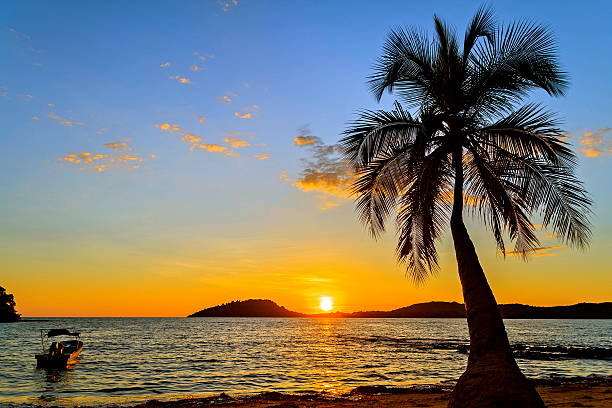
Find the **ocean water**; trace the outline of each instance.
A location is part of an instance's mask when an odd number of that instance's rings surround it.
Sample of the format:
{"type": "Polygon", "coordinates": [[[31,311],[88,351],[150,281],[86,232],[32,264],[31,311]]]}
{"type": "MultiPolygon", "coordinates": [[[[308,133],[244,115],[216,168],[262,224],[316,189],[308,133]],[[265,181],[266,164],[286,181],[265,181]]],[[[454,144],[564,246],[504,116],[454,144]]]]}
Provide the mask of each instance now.
{"type": "MultiPolygon", "coordinates": [[[[226,392],[236,394],[252,393],[270,390],[295,392],[310,391],[344,392],[360,385],[382,384],[392,386],[435,384],[452,384],[464,370],[466,364],[468,339],[466,322],[462,319],[312,319],[268,318],[256,319],[234,318],[71,318],[0,325],[0,406],[100,404],[126,404],[151,399],[164,399],[226,392]],[[70,327],[81,331],[85,347],[76,365],[64,370],[36,369],[34,354],[41,350],[39,329],[70,327]]],[[[612,320],[506,320],[506,328],[522,369],[528,377],[612,375],[612,320]]]]}

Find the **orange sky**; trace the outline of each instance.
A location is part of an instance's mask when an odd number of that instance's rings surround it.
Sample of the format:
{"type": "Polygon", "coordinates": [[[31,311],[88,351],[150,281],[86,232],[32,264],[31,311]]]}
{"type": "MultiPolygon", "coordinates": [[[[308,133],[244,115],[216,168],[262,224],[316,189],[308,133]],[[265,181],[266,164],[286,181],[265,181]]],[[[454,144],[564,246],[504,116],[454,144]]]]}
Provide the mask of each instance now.
{"type": "MultiPolygon", "coordinates": [[[[5,63],[0,65],[0,108],[3,132],[0,141],[0,285],[15,295],[19,312],[26,316],[184,316],[202,308],[234,300],[265,297],[295,311],[318,312],[320,296],[332,297],[337,311],[387,310],[430,300],[462,301],[452,246],[448,235],[440,243],[441,272],[417,288],[394,261],[395,234],[392,229],[376,243],[359,223],[347,191],[352,175],[337,159],[340,134],[359,109],[387,109],[394,101],[390,95],[377,104],[365,83],[390,27],[405,25],[430,26],[433,12],[440,12],[461,30],[476,9],[459,2],[439,4],[395,2],[393,15],[376,3],[302,2],[237,2],[226,8],[216,1],[184,2],[181,7],[145,7],[136,2],[74,3],[5,2],[0,18],[0,41],[5,63]]],[[[546,103],[564,119],[568,138],[580,160],[579,175],[595,200],[592,247],[582,252],[566,247],[540,229],[541,248],[525,263],[511,255],[504,260],[480,223],[469,223],[473,239],[498,301],[549,305],[611,301],[612,193],[610,178],[612,151],[610,104],[609,57],[592,38],[609,38],[608,14],[582,6],[549,7],[537,2],[498,4],[495,11],[503,22],[518,15],[551,24],[561,46],[561,60],[573,80],[567,97],[555,99],[535,95],[530,101],[546,103]]]]}

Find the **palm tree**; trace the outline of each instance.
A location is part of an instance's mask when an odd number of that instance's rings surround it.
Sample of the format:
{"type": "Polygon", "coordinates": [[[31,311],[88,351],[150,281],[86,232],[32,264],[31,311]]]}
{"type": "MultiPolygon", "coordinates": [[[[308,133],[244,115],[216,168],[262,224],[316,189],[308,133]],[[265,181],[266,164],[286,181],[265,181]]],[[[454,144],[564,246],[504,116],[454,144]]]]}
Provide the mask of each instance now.
{"type": "Polygon", "coordinates": [[[20,314],[17,313],[15,309],[16,304],[14,298],[12,294],[8,294],[4,288],[0,286],[0,322],[15,322],[20,320],[20,314]]]}
{"type": "Polygon", "coordinates": [[[463,209],[482,218],[492,232],[500,251],[505,254],[505,241],[511,240],[525,257],[540,245],[529,217],[540,216],[542,224],[571,245],[585,248],[590,238],[589,210],[591,201],[574,173],[577,159],[566,143],[554,115],[535,104],[520,104],[531,90],[542,89],[552,96],[562,96],[568,84],[566,74],[560,70],[554,38],[546,27],[529,22],[516,22],[505,27],[496,23],[490,9],[481,8],[470,21],[461,46],[453,28],[435,15],[435,35],[431,41],[426,33],[413,29],[397,29],[390,33],[369,83],[376,98],[380,100],[386,89],[400,98],[391,111],[363,111],[346,131],[341,143],[357,176],[353,186],[360,217],[375,237],[384,231],[388,217],[395,216],[398,231],[397,258],[407,266],[407,273],[419,283],[438,269],[436,243],[446,226],[450,224],[466,310],[470,341],[470,350],[467,368],[454,389],[449,407],[543,407],[543,401],[516,365],[497,305],[463,220],[463,209]]]}

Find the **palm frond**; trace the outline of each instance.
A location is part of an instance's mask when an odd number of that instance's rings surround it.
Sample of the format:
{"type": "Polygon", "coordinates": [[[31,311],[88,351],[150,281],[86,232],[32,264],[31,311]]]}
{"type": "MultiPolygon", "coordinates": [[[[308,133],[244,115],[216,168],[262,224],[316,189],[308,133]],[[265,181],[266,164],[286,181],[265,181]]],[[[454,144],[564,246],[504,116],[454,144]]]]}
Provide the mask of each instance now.
{"type": "Polygon", "coordinates": [[[391,150],[400,148],[414,139],[417,132],[421,126],[421,122],[413,119],[409,112],[405,111],[397,101],[394,110],[388,111],[362,111],[358,119],[350,124],[349,128],[343,132],[345,136],[341,140],[346,152],[347,159],[358,166],[362,166],[377,158],[381,153],[385,153],[391,150]]]}
{"type": "Polygon", "coordinates": [[[492,161],[506,172],[505,179],[516,184],[524,207],[530,213],[539,212],[542,217],[542,224],[546,227],[551,226],[554,233],[559,235],[562,240],[573,246],[581,248],[587,246],[591,235],[589,218],[592,202],[582,184],[576,177],[572,167],[551,164],[547,160],[540,157],[522,156],[499,147],[491,145],[480,145],[480,151],[487,149],[492,161]]]}
{"type": "Polygon", "coordinates": [[[492,157],[484,151],[479,152],[475,149],[468,149],[468,156],[466,177],[467,191],[478,199],[476,207],[487,224],[492,230],[499,249],[505,254],[505,245],[503,239],[502,230],[507,231],[511,240],[515,241],[515,250],[525,255],[540,245],[534,231],[534,227],[529,218],[529,207],[522,197],[522,186],[513,179],[513,175],[506,163],[498,161],[496,157],[492,157]]]}
{"type": "Polygon", "coordinates": [[[490,126],[485,126],[475,133],[474,137],[479,143],[492,144],[512,152],[520,156],[543,157],[552,164],[559,166],[573,166],[575,162],[575,155],[565,142],[560,137],[564,134],[558,126],[558,122],[554,114],[546,111],[536,104],[528,104],[511,113],[490,126]]]}
{"type": "Polygon", "coordinates": [[[406,264],[408,275],[417,283],[421,283],[431,274],[436,272],[438,268],[438,259],[436,243],[444,229],[448,224],[451,207],[449,202],[443,199],[444,194],[450,187],[447,153],[443,148],[439,148],[421,160],[417,169],[412,175],[410,185],[404,194],[400,197],[397,218],[397,223],[399,235],[396,253],[400,263],[406,264]]]}
{"type": "Polygon", "coordinates": [[[463,47],[463,59],[464,65],[468,60],[471,52],[476,42],[479,38],[484,37],[491,43],[494,41],[495,23],[493,16],[493,12],[491,8],[481,7],[474,15],[465,33],[463,47]]]}
{"type": "Polygon", "coordinates": [[[384,46],[382,55],[374,67],[374,73],[369,79],[370,88],[376,99],[380,100],[385,90],[393,91],[395,87],[400,87],[402,97],[409,105],[419,102],[430,94],[430,84],[433,79],[433,71],[432,67],[433,55],[431,43],[426,34],[416,30],[405,30],[400,28],[391,31],[384,46]]]}
{"type": "Polygon", "coordinates": [[[471,75],[470,76],[469,98],[473,109],[481,109],[490,113],[501,112],[509,109],[534,89],[539,88],[544,90],[554,97],[563,95],[568,85],[568,75],[561,70],[557,55],[556,43],[551,32],[547,27],[526,21],[521,21],[496,29],[493,42],[479,42],[475,47],[469,58],[471,75]]]}

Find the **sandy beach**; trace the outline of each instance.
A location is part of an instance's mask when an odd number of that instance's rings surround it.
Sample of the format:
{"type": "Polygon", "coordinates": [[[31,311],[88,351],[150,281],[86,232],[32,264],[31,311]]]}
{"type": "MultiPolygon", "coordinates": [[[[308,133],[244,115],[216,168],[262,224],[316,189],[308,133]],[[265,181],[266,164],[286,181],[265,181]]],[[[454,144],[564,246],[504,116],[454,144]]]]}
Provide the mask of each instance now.
{"type": "MultiPolygon", "coordinates": [[[[320,408],[371,407],[421,407],[442,408],[447,406],[450,391],[435,387],[422,389],[412,388],[389,388],[382,386],[367,386],[358,388],[345,395],[334,397],[315,393],[302,395],[273,392],[268,392],[246,397],[236,397],[223,393],[219,395],[200,398],[196,397],[173,401],[150,401],[134,406],[134,408],[192,408],[206,406],[220,406],[250,408],[289,408],[312,407],[320,408]]],[[[538,391],[548,407],[592,407],[605,408],[612,407],[612,377],[575,380],[561,384],[554,381],[550,381],[537,386],[538,391]]]]}

